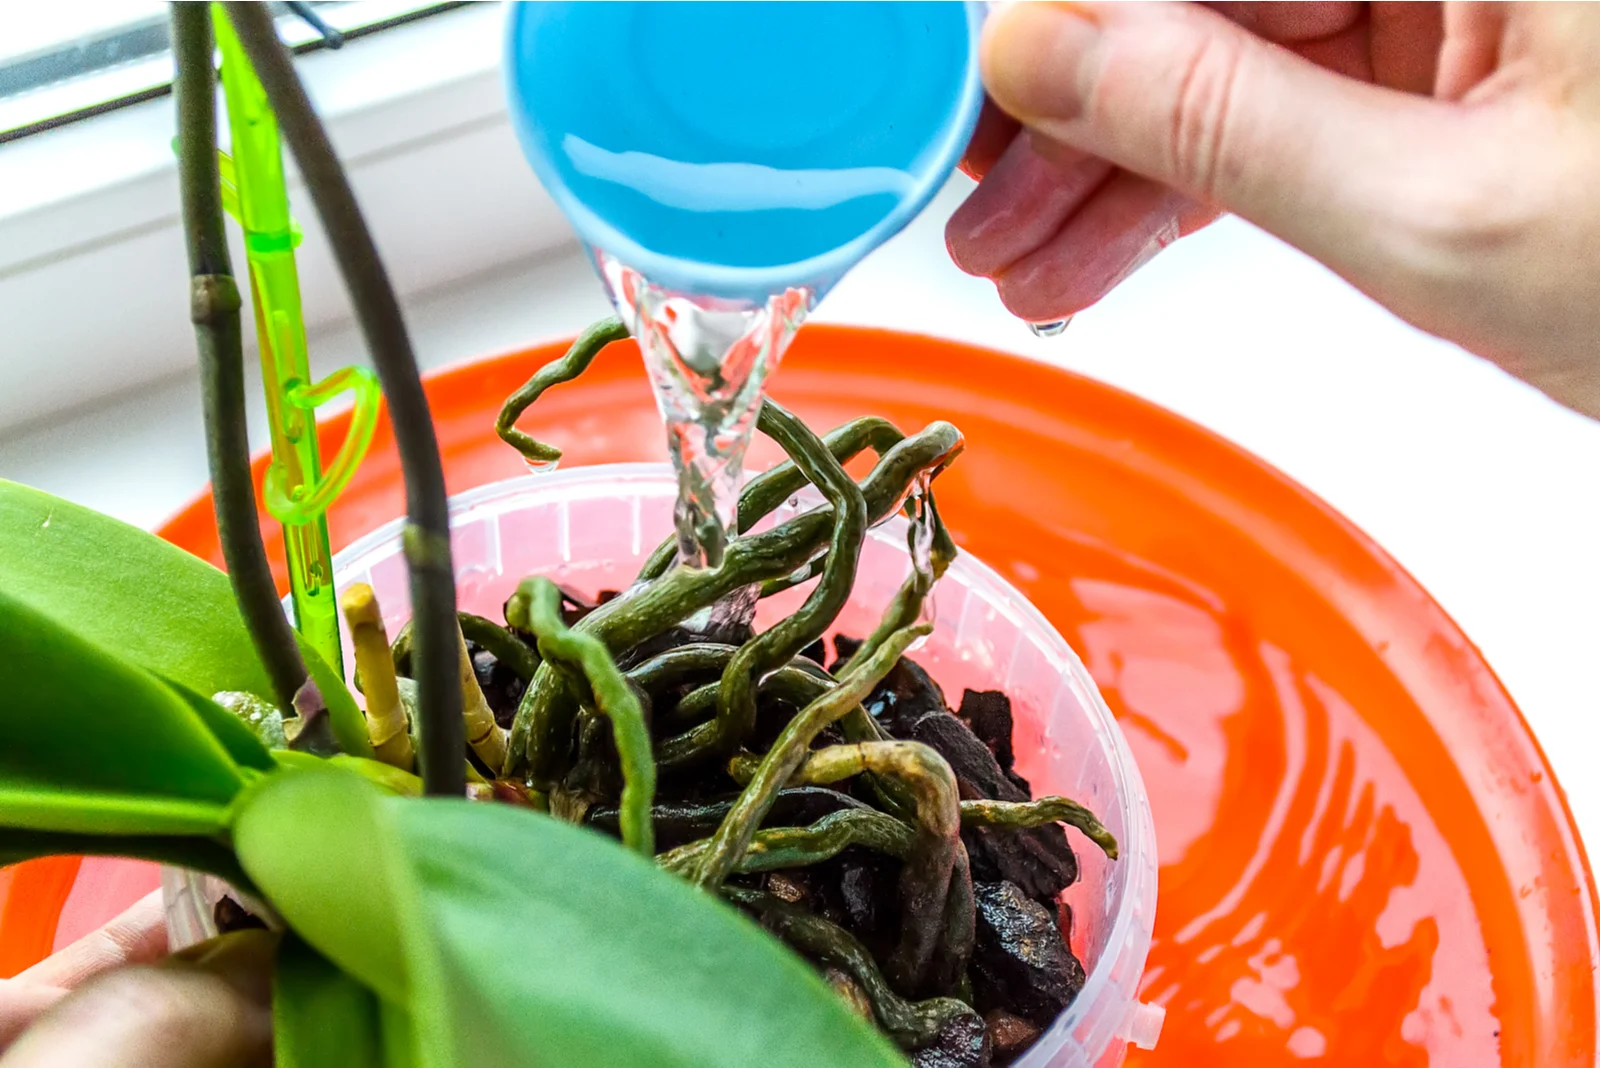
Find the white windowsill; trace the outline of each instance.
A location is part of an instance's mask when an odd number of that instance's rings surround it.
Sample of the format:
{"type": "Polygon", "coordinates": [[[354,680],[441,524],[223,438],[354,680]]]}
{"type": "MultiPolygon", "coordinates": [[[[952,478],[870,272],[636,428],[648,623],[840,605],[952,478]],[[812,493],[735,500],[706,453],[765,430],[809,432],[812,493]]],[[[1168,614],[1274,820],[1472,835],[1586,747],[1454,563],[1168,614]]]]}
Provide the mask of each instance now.
{"type": "MultiPolygon", "coordinates": [[[[0,146],[0,354],[0,434],[39,424],[72,407],[99,402],[187,368],[192,361],[184,259],[178,213],[172,103],[169,96],[0,146]]],[[[499,69],[502,14],[499,4],[477,4],[352,41],[340,52],[315,52],[296,61],[346,166],[373,231],[403,297],[438,288],[479,271],[572,242],[571,233],[522,160],[507,120],[499,69]]],[[[295,182],[290,195],[307,235],[299,256],[306,321],[313,328],[346,319],[350,311],[325,241],[295,182]]],[[[243,264],[242,250],[235,246],[235,270],[243,264]]]]}

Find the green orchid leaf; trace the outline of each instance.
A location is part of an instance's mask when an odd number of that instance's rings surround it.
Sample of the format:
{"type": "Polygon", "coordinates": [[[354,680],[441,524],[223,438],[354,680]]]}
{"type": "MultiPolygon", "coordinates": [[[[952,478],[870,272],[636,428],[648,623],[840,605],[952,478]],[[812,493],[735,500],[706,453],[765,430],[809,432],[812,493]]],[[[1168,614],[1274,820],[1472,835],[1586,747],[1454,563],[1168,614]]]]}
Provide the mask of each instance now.
{"type": "Polygon", "coordinates": [[[406,909],[396,895],[405,883],[401,872],[388,870],[401,861],[385,811],[375,803],[381,791],[353,772],[320,766],[302,758],[283,764],[287,773],[265,779],[237,805],[232,839],[240,861],[279,912],[306,941],[388,1001],[401,1006],[409,1004],[408,970],[401,942],[406,909]],[[325,802],[334,806],[317,812],[316,806],[325,802]]]}
{"type": "Polygon", "coordinates": [[[291,932],[281,942],[275,960],[272,1009],[275,1068],[321,1068],[329,1064],[343,1068],[386,1068],[379,1002],[372,992],[331,963],[291,932]]]}
{"type": "MultiPolygon", "coordinates": [[[[243,749],[236,734],[231,747],[218,740],[189,697],[6,593],[0,593],[0,762],[0,826],[29,830],[108,834],[215,836],[227,827],[228,808],[248,778],[230,750],[243,749]]],[[[265,750],[245,733],[247,741],[270,763],[265,750]]]]}
{"type": "Polygon", "coordinates": [[[488,803],[394,797],[346,771],[310,770],[263,779],[239,805],[233,840],[241,862],[277,910],[307,942],[388,1002],[408,1009],[419,1068],[453,1068],[457,1065],[716,1068],[904,1065],[893,1046],[847,1008],[806,964],[737,912],[598,835],[532,811],[488,803]]]}
{"type": "Polygon", "coordinates": [[[390,1002],[379,999],[380,1021],[385,1057],[384,1068],[418,1068],[415,1050],[415,1025],[410,1015],[405,1009],[390,1002]]]}
{"type": "MultiPolygon", "coordinates": [[[[272,689],[238,611],[227,576],[208,563],[140,529],[30,487],[0,479],[0,589],[99,646],[116,651],[124,659],[208,697],[221,691],[244,691],[270,696],[272,689]]],[[[363,715],[338,676],[307,643],[300,642],[305,661],[327,704],[337,738],[348,754],[371,756],[363,715]]]]}

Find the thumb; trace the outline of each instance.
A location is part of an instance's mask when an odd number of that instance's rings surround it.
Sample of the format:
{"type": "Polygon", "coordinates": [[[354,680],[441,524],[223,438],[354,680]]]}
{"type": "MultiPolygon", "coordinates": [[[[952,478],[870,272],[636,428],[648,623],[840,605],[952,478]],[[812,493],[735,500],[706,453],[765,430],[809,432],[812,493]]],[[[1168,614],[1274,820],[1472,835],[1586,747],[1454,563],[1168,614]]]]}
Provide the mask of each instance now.
{"type": "Polygon", "coordinates": [[[1362,263],[1385,251],[1372,245],[1395,240],[1388,219],[1405,220],[1436,191],[1440,168],[1470,148],[1467,125],[1445,104],[1365,84],[1327,71],[1256,36],[1209,10],[1190,4],[1016,3],[996,11],[986,27],[982,55],[985,78],[995,102],[1039,133],[1082,149],[1225,210],[1239,214],[1341,270],[1361,272],[1362,263]],[[1430,158],[1427,168],[1411,162],[1430,158]]]}
{"type": "Polygon", "coordinates": [[[265,931],[249,930],[226,935],[187,950],[161,964],[120,968],[101,975],[56,1002],[0,1058],[0,1068],[57,1068],[64,1065],[94,1065],[98,1068],[250,1068],[271,1063],[270,981],[277,936],[265,931]]]}

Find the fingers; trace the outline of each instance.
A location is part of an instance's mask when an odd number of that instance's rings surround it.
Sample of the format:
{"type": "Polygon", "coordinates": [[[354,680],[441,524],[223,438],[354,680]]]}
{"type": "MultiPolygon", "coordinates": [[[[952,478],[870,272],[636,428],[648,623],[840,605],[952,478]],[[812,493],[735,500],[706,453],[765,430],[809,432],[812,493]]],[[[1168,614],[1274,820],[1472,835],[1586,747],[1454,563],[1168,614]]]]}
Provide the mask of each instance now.
{"type": "Polygon", "coordinates": [[[146,896],[110,922],[21,973],[17,980],[48,986],[72,988],[101,972],[128,964],[153,963],[167,954],[168,944],[162,893],[158,890],[146,896]]]}
{"type": "Polygon", "coordinates": [[[1326,69],[1402,91],[1423,94],[1432,92],[1436,59],[1443,30],[1443,4],[1388,0],[1370,3],[1338,2],[1228,2],[1205,5],[1255,35],[1280,45],[1326,69]]]}
{"type": "Polygon", "coordinates": [[[1123,172],[1112,178],[1087,201],[1046,244],[998,273],[995,281],[1002,301],[1015,316],[1034,322],[1063,319],[1092,304],[1182,234],[1208,221],[1213,213],[1161,184],[1123,172]]]}
{"type": "Polygon", "coordinates": [[[4,1052],[35,1020],[70,992],[63,988],[28,982],[14,978],[0,981],[0,1053],[4,1052]]]}
{"type": "Polygon", "coordinates": [[[983,178],[1015,138],[1020,128],[1019,123],[986,98],[984,102],[973,134],[960,165],[962,171],[975,180],[983,178]]]}
{"type": "Polygon", "coordinates": [[[1441,46],[1434,92],[1440,99],[1453,101],[1461,99],[1474,87],[1489,77],[1498,66],[1501,40],[1506,14],[1503,4],[1473,1],[1448,4],[1444,18],[1444,38],[1441,46]]]}
{"type": "Polygon", "coordinates": [[[1600,53],[1600,5],[1586,4],[1513,5],[1505,12],[1500,54],[1501,78],[1494,81],[1535,85],[1547,100],[1559,101],[1567,112],[1590,119],[1600,117],[1600,77],[1596,77],[1596,58],[1600,53]]]}
{"type": "Polygon", "coordinates": [[[1251,32],[1268,40],[1284,44],[1302,43],[1334,37],[1356,26],[1365,15],[1369,4],[1347,0],[1336,2],[1285,2],[1281,0],[1253,1],[1224,0],[1204,5],[1251,32]]]}
{"type": "Polygon", "coordinates": [[[990,18],[983,45],[984,72],[994,100],[1035,130],[1179,190],[1193,199],[1235,211],[1337,267],[1356,266],[1384,240],[1390,215],[1406,209],[1406,190],[1423,195],[1432,176],[1407,167],[1423,147],[1445,168],[1475,133],[1467,124],[1442,120],[1439,104],[1344,79],[1252,35],[1213,12],[1183,4],[1039,4],[1011,4],[990,18]]]}
{"type": "Polygon", "coordinates": [[[126,965],[155,962],[167,953],[167,938],[162,894],[156,890],[110,922],[10,980],[0,981],[0,1051],[4,1050],[43,1013],[68,994],[69,990],[101,972],[126,965]]]}
{"type": "Polygon", "coordinates": [[[270,968],[277,936],[254,929],[226,935],[160,965],[123,968],[100,976],[58,1001],[0,1057],[0,1068],[57,1068],[65,1064],[93,1068],[233,1068],[271,1064],[270,968]]]}
{"type": "Polygon", "coordinates": [[[1386,1],[1370,4],[1370,49],[1373,80],[1379,85],[1415,94],[1431,94],[1436,83],[1439,57],[1444,35],[1444,11],[1447,4],[1386,1]]]}
{"type": "Polygon", "coordinates": [[[1055,235],[1073,212],[1108,178],[1112,168],[1108,162],[1064,146],[1058,146],[1048,159],[1039,154],[1029,136],[1017,137],[964,203],[954,212],[946,226],[946,244],[954,262],[969,274],[991,277],[1043,246],[1055,235]]]}

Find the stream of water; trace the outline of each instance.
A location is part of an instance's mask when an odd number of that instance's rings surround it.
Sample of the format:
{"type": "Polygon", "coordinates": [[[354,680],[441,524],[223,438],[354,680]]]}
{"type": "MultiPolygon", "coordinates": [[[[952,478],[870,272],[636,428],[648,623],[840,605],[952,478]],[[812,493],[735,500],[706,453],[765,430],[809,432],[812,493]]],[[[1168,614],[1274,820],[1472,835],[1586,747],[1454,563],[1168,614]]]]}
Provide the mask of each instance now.
{"type": "Polygon", "coordinates": [[[675,512],[680,562],[693,567],[719,567],[727,540],[733,534],[745,455],[755,429],[767,379],[812,307],[811,291],[792,288],[761,303],[677,294],[660,287],[608,255],[599,252],[597,262],[616,307],[640,346],[665,426],[669,453],[679,479],[679,497],[675,512]]]}

